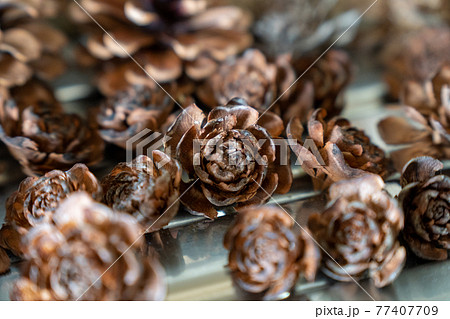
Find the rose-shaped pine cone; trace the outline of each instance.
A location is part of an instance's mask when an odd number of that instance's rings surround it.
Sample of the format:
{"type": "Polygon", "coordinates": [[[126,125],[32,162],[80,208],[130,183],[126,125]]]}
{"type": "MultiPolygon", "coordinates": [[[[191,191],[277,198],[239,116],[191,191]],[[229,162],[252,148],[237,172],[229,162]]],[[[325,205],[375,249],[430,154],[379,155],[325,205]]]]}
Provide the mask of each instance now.
{"type": "Polygon", "coordinates": [[[166,83],[179,79],[183,74],[194,80],[203,80],[215,72],[220,62],[241,52],[251,44],[252,38],[248,31],[251,21],[250,15],[238,7],[232,6],[215,6],[211,1],[201,0],[177,0],[173,1],[159,0],[121,0],[112,2],[108,0],[83,0],[79,3],[108,31],[111,37],[104,34],[80,8],[74,4],[72,10],[72,15],[77,22],[85,26],[88,37],[86,45],[90,53],[98,59],[106,61],[104,71],[100,77],[100,82],[117,81],[134,84],[144,81],[149,82],[147,72],[157,83],[166,83]],[[136,65],[135,61],[145,68],[146,73],[136,65]],[[133,55],[134,62],[128,55],[133,55]]]}
{"type": "Polygon", "coordinates": [[[406,36],[402,35],[402,38],[394,38],[386,47],[383,58],[386,70],[385,75],[385,79],[388,85],[390,95],[395,98],[400,97],[403,90],[405,81],[415,81],[421,83],[430,80],[445,63],[450,63],[450,58],[448,53],[450,50],[450,28],[442,28],[422,28],[406,36]]]}
{"type": "Polygon", "coordinates": [[[58,1],[49,0],[32,1],[20,0],[6,0],[1,2],[0,13],[0,33],[2,34],[0,38],[0,86],[4,88],[9,88],[22,85],[34,76],[47,80],[50,80],[61,74],[65,68],[65,64],[60,56],[60,52],[67,41],[66,37],[61,32],[49,25],[44,19],[49,16],[56,16],[58,1]]]}
{"type": "Polygon", "coordinates": [[[327,276],[340,281],[349,281],[362,279],[368,270],[369,277],[373,280],[376,287],[383,287],[393,282],[402,270],[406,256],[406,249],[399,244],[397,237],[403,228],[404,218],[394,199],[389,196],[383,189],[384,185],[383,180],[377,175],[367,175],[363,177],[337,182],[331,186],[329,192],[330,202],[324,212],[311,215],[308,221],[308,225],[315,238],[320,245],[328,254],[323,256],[323,271],[327,276]]]}
{"type": "Polygon", "coordinates": [[[254,206],[243,210],[236,218],[234,223],[225,235],[224,242],[225,248],[229,250],[229,261],[228,266],[231,272],[233,280],[237,287],[248,293],[259,294],[266,300],[272,300],[284,297],[290,292],[301,274],[309,281],[313,281],[319,264],[320,254],[309,234],[302,230],[299,235],[293,231],[294,221],[288,214],[278,207],[270,206],[254,206]]]}
{"type": "Polygon", "coordinates": [[[6,214],[4,224],[0,232],[0,247],[11,250],[15,255],[22,255],[20,244],[21,237],[34,227],[44,222],[51,222],[53,214],[62,200],[70,194],[74,192],[82,191],[86,192],[99,201],[101,197],[101,190],[100,185],[95,177],[84,164],[77,164],[66,172],[54,170],[41,177],[29,177],[22,181],[17,191],[12,194],[8,199],[6,203],[6,214]]]}
{"type": "Polygon", "coordinates": [[[273,63],[268,61],[261,51],[254,49],[248,49],[241,57],[229,60],[221,65],[218,71],[205,81],[197,90],[197,94],[201,101],[207,105],[213,107],[220,105],[224,105],[230,100],[236,97],[240,97],[261,112],[269,110],[283,117],[286,122],[290,117],[295,116],[305,120],[313,107],[314,92],[311,83],[294,83],[297,77],[288,55],[281,55],[273,63]]]}
{"type": "Polygon", "coordinates": [[[123,148],[127,147],[126,143],[131,138],[145,129],[155,132],[159,132],[164,131],[170,124],[166,122],[172,120],[169,116],[173,108],[174,104],[170,97],[162,90],[158,88],[153,90],[144,86],[132,86],[128,90],[119,92],[114,96],[107,99],[101,106],[97,117],[97,121],[99,125],[99,132],[103,139],[107,142],[115,144],[123,148]]]}
{"type": "Polygon", "coordinates": [[[2,100],[0,96],[0,138],[7,146],[11,153],[21,164],[25,173],[29,175],[41,175],[53,169],[68,169],[77,163],[84,163],[88,165],[92,165],[100,161],[103,156],[104,143],[96,129],[90,126],[78,116],[73,114],[67,114],[60,112],[58,107],[49,111],[53,107],[44,108],[39,105],[30,106],[23,110],[12,100],[2,100]]]}
{"type": "Polygon", "coordinates": [[[399,195],[399,201],[405,215],[405,227],[403,231],[403,236],[411,249],[416,255],[422,258],[430,260],[446,260],[448,257],[448,251],[450,248],[450,239],[449,235],[450,227],[450,178],[445,175],[436,175],[437,172],[443,168],[443,163],[430,157],[417,157],[406,164],[403,170],[401,178],[401,183],[403,188],[399,195]]]}
{"type": "Polygon", "coordinates": [[[23,246],[26,261],[22,271],[22,277],[16,282],[11,294],[11,300],[93,300],[97,301],[108,300],[160,300],[164,298],[166,290],[163,269],[157,260],[143,257],[140,252],[140,247],[144,241],[141,235],[141,229],[136,220],[130,216],[112,211],[107,207],[93,201],[87,194],[79,193],[72,195],[63,202],[53,215],[54,224],[44,223],[36,227],[27,234],[23,246]]]}
{"type": "Polygon", "coordinates": [[[377,174],[386,177],[388,173],[387,168],[387,162],[383,150],[371,143],[370,138],[362,131],[352,126],[348,120],[342,118],[336,117],[328,121],[324,120],[327,114],[324,109],[317,109],[311,116],[307,124],[308,132],[308,136],[304,141],[303,136],[303,127],[299,120],[295,118],[290,121],[286,129],[287,136],[291,140],[290,147],[296,155],[298,160],[305,172],[313,178],[314,189],[326,189],[333,183],[340,180],[359,177],[368,173],[377,174]]]}
{"type": "Polygon", "coordinates": [[[299,75],[303,75],[300,81],[305,82],[312,82],[314,90],[314,106],[317,108],[322,108],[326,110],[329,117],[335,116],[340,114],[344,106],[343,91],[348,85],[352,79],[353,71],[353,66],[349,55],[344,50],[330,50],[322,57],[317,61],[318,57],[314,56],[300,58],[294,62],[295,69],[299,75]]]}
{"type": "Polygon", "coordinates": [[[292,174],[289,161],[289,150],[283,139],[277,138],[283,128],[283,124],[280,118],[273,114],[271,121],[266,121],[262,118],[258,123],[259,112],[249,106],[241,99],[233,99],[227,105],[214,108],[206,117],[200,109],[194,104],[185,109],[168,131],[165,141],[166,153],[174,155],[180,162],[183,168],[191,178],[189,183],[181,183],[181,201],[191,213],[204,215],[210,218],[216,218],[217,214],[216,207],[224,207],[233,206],[237,209],[252,205],[257,205],[263,203],[274,193],[286,193],[290,188],[292,181],[292,174]]]}
{"type": "Polygon", "coordinates": [[[404,107],[406,118],[397,116],[391,116],[384,119],[378,123],[378,129],[383,140],[388,144],[396,145],[409,144],[407,147],[394,151],[390,154],[396,169],[400,172],[406,163],[413,158],[421,156],[429,156],[438,159],[446,159],[450,158],[450,71],[449,66],[443,66],[431,82],[426,82],[422,85],[417,82],[409,82],[406,86],[403,97],[404,102],[411,106],[404,107]]]}
{"type": "Polygon", "coordinates": [[[156,150],[152,152],[153,160],[145,155],[141,155],[129,163],[121,163],[116,166],[109,175],[104,178],[101,183],[103,191],[103,202],[115,210],[121,212],[133,215],[141,224],[148,233],[159,229],[167,225],[173,217],[177,214],[179,206],[179,191],[181,179],[181,168],[177,161],[173,160],[167,155],[162,152],[156,150]]]}

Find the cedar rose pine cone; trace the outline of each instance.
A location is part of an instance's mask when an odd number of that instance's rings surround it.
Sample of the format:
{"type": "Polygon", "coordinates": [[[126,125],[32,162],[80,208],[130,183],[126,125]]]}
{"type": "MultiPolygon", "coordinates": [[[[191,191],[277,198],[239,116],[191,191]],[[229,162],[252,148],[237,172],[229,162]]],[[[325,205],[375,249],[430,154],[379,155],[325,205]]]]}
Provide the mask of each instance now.
{"type": "Polygon", "coordinates": [[[148,79],[148,75],[158,83],[174,82],[184,74],[196,81],[205,79],[215,72],[220,62],[241,52],[251,44],[252,38],[248,30],[252,20],[249,14],[236,6],[214,6],[210,0],[120,0],[116,1],[104,0],[83,0],[79,3],[110,33],[107,35],[93,23],[90,17],[75,4],[71,7],[73,17],[78,23],[87,26],[88,39],[86,45],[90,53],[98,59],[106,61],[104,71],[99,80],[101,89],[109,86],[101,82],[124,82],[122,86],[146,82],[154,86],[148,79]],[[135,62],[145,68],[145,72],[137,66],[135,62]]]}
{"type": "Polygon", "coordinates": [[[403,209],[405,216],[405,227],[403,232],[403,236],[411,249],[416,255],[422,258],[430,260],[446,260],[448,257],[448,251],[450,248],[450,239],[449,235],[450,227],[450,178],[445,175],[436,175],[437,172],[443,168],[443,164],[437,160],[430,157],[420,157],[412,160],[405,165],[401,179],[401,183],[403,188],[399,195],[400,204],[403,209]]]}
{"type": "Polygon", "coordinates": [[[174,154],[191,178],[189,183],[181,183],[181,201],[191,213],[205,215],[210,218],[214,218],[218,215],[215,207],[225,207],[234,205],[236,209],[265,202],[274,192],[283,193],[289,191],[292,181],[292,173],[290,168],[288,147],[281,147],[286,141],[277,137],[283,127],[281,119],[274,115],[273,120],[267,124],[258,122],[259,113],[240,99],[233,99],[225,106],[216,107],[206,117],[200,109],[194,104],[185,109],[168,131],[166,138],[166,152],[174,154]],[[276,129],[275,133],[270,134],[271,129],[276,129]],[[279,144],[279,148],[275,146],[275,141],[279,144]]]}
{"type": "Polygon", "coordinates": [[[360,178],[337,182],[330,187],[329,194],[331,201],[324,212],[311,215],[308,221],[308,226],[319,244],[332,258],[324,255],[323,264],[323,271],[327,276],[340,281],[351,281],[352,277],[357,280],[363,278],[367,270],[376,287],[383,287],[394,281],[403,267],[406,256],[406,251],[399,243],[397,238],[403,226],[403,215],[393,199],[383,190],[384,184],[382,179],[375,175],[367,175],[360,178]]]}
{"type": "Polygon", "coordinates": [[[359,177],[368,173],[378,174],[383,177],[387,177],[387,162],[383,150],[371,143],[370,138],[362,131],[352,126],[347,119],[335,117],[328,121],[323,120],[327,114],[324,109],[317,109],[312,115],[309,120],[307,125],[308,131],[308,138],[303,141],[303,127],[298,119],[295,118],[290,121],[286,129],[287,137],[294,140],[289,144],[292,149],[305,172],[313,178],[314,189],[326,189],[333,183],[340,180],[359,177]]]}
{"type": "Polygon", "coordinates": [[[177,214],[179,206],[179,190],[181,179],[181,167],[177,162],[162,152],[156,150],[152,152],[153,160],[144,155],[138,157],[130,163],[121,163],[116,166],[109,175],[104,178],[101,183],[103,191],[103,202],[115,210],[121,212],[133,215],[148,233],[159,229],[167,225],[173,217],[177,214]]]}
{"type": "Polygon", "coordinates": [[[49,172],[40,178],[36,177],[29,177],[22,181],[18,190],[9,197],[6,203],[6,211],[5,222],[0,232],[0,246],[10,250],[17,255],[22,255],[20,244],[21,237],[31,229],[44,222],[51,222],[53,213],[57,208],[62,200],[66,198],[70,193],[81,191],[86,192],[95,198],[100,200],[101,194],[101,188],[96,178],[84,164],[77,164],[67,172],[55,170],[49,172]]]}
{"type": "Polygon", "coordinates": [[[57,106],[52,111],[50,106],[33,105],[26,108],[22,111],[21,106],[17,106],[13,100],[4,101],[0,99],[0,138],[7,146],[12,154],[21,164],[25,173],[29,175],[41,175],[53,169],[68,169],[77,163],[84,163],[88,165],[93,165],[102,159],[103,155],[104,144],[96,129],[91,127],[76,114],[63,114],[57,106]]]}
{"type": "Polygon", "coordinates": [[[450,65],[444,65],[435,76],[432,80],[424,82],[415,82],[411,81],[406,84],[403,92],[402,101],[405,106],[404,111],[407,117],[391,116],[386,118],[379,122],[378,127],[381,136],[387,144],[396,145],[408,144],[408,146],[399,150],[393,151],[390,155],[394,163],[396,169],[400,172],[406,163],[413,158],[421,156],[428,156],[439,159],[446,159],[450,158],[450,65]]]}
{"type": "Polygon", "coordinates": [[[131,86],[128,90],[118,92],[115,96],[111,97],[101,105],[100,110],[97,116],[97,121],[99,125],[99,132],[103,139],[107,142],[115,144],[123,148],[127,147],[126,143],[131,138],[145,129],[148,129],[154,132],[160,132],[170,125],[166,121],[171,119],[169,116],[173,108],[173,102],[169,96],[162,90],[158,88],[153,90],[144,86],[131,86]]]}
{"type": "Polygon", "coordinates": [[[234,223],[225,235],[224,244],[229,251],[229,261],[228,266],[232,274],[234,282],[238,287],[246,292],[254,294],[262,294],[263,299],[268,300],[283,298],[295,285],[301,274],[309,281],[313,281],[319,264],[320,255],[310,236],[304,231],[297,235],[293,230],[294,221],[288,214],[278,207],[268,206],[246,208],[238,214],[234,223]]]}
{"type": "Polygon", "coordinates": [[[16,282],[11,294],[11,299],[28,301],[41,300],[89,300],[96,301],[111,300],[163,300],[166,290],[163,269],[157,260],[143,257],[139,251],[143,241],[139,225],[131,216],[114,212],[104,205],[93,202],[88,194],[78,193],[72,195],[63,202],[53,215],[54,224],[46,223],[40,224],[28,233],[23,244],[23,249],[27,260],[22,270],[22,277],[16,282]]]}

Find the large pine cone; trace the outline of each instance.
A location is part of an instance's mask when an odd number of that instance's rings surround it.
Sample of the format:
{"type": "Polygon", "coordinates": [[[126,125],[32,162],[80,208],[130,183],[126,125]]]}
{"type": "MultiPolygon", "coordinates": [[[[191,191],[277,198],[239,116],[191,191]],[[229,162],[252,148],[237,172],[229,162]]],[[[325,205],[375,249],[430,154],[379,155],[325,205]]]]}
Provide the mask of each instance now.
{"type": "Polygon", "coordinates": [[[58,8],[57,1],[51,0],[32,1],[22,0],[6,0],[1,2],[0,7],[0,19],[1,23],[0,28],[1,33],[0,42],[0,87],[9,88],[25,84],[31,77],[36,76],[46,80],[50,80],[59,75],[64,71],[65,66],[59,54],[67,41],[64,35],[59,31],[55,29],[46,22],[44,18],[50,16],[55,16],[58,8]]]}
{"type": "Polygon", "coordinates": [[[5,222],[0,232],[0,246],[10,250],[17,255],[22,255],[20,244],[21,237],[31,229],[42,223],[51,221],[52,216],[62,200],[66,198],[71,193],[79,191],[83,191],[88,193],[98,200],[101,198],[101,188],[96,178],[84,164],[77,164],[66,172],[54,170],[41,177],[29,177],[22,181],[17,191],[12,194],[8,199],[6,203],[6,211],[5,222]]]}
{"type": "Polygon", "coordinates": [[[163,91],[158,88],[153,90],[144,86],[132,86],[128,90],[118,92],[115,96],[111,97],[101,105],[100,110],[97,116],[97,121],[99,125],[99,132],[103,139],[107,142],[115,144],[123,148],[127,148],[127,141],[145,129],[155,132],[161,132],[168,128],[170,124],[166,122],[174,119],[169,116],[173,108],[174,104],[170,97],[163,91]]]}
{"type": "Polygon", "coordinates": [[[449,235],[450,227],[450,178],[445,175],[436,175],[443,167],[442,163],[430,157],[420,157],[412,160],[406,164],[403,170],[401,181],[403,188],[399,195],[399,200],[405,215],[405,227],[403,233],[404,237],[412,251],[419,257],[430,260],[446,260],[448,257],[448,251],[450,248],[450,239],[449,235]]]}
{"type": "Polygon", "coordinates": [[[262,294],[263,300],[284,299],[295,285],[301,274],[309,281],[313,281],[318,267],[320,255],[309,234],[304,231],[297,235],[293,230],[294,221],[288,214],[278,207],[267,206],[245,208],[237,217],[234,223],[225,235],[224,242],[225,248],[230,250],[228,266],[231,272],[234,282],[238,287],[246,292],[254,294],[262,294]]]}
{"type": "Polygon", "coordinates": [[[370,138],[362,131],[352,126],[348,120],[336,117],[328,121],[323,120],[327,114],[324,109],[318,109],[313,113],[308,122],[308,135],[307,139],[303,140],[303,127],[298,119],[295,118],[290,121],[286,129],[287,137],[291,139],[290,146],[297,157],[299,162],[306,173],[312,177],[315,189],[326,189],[333,183],[340,180],[358,177],[369,173],[381,175],[383,178],[388,176],[387,163],[383,150],[371,143],[370,138]]]}
{"type": "MultiPolygon", "coordinates": [[[[8,147],[11,153],[21,164],[25,173],[29,175],[41,175],[53,169],[68,169],[77,163],[84,163],[88,165],[92,165],[100,161],[103,156],[104,143],[95,128],[91,127],[77,115],[61,113],[59,107],[35,104],[24,109],[13,100],[4,100],[0,99],[0,138],[8,147]]],[[[39,104],[41,96],[37,95],[35,99],[39,104]]],[[[46,96],[41,99],[46,100],[46,96]]],[[[24,102],[28,101],[24,98],[24,102]]]]}
{"type": "Polygon", "coordinates": [[[302,82],[294,83],[297,77],[288,55],[281,55],[273,63],[268,61],[261,51],[254,49],[248,49],[241,57],[229,60],[221,65],[218,71],[209,78],[198,88],[197,93],[202,102],[212,107],[225,104],[230,100],[236,97],[240,97],[255,108],[262,112],[269,110],[281,116],[287,122],[289,117],[296,116],[306,120],[309,113],[313,107],[313,91],[310,83],[306,84],[302,82]]]}
{"type": "Polygon", "coordinates": [[[114,41],[92,22],[90,18],[74,4],[72,13],[75,19],[80,23],[89,25],[87,47],[91,54],[104,61],[111,61],[99,82],[121,77],[129,83],[135,83],[140,79],[154,86],[148,79],[147,75],[129,58],[128,53],[138,62],[155,81],[162,83],[174,81],[184,74],[195,80],[202,80],[214,73],[220,62],[239,53],[250,45],[252,40],[248,30],[251,20],[248,13],[234,6],[209,6],[211,1],[201,0],[177,0],[173,1],[157,0],[121,0],[112,2],[108,0],[83,0],[79,3],[105,28],[114,39],[114,41]]]}
{"type": "Polygon", "coordinates": [[[400,246],[397,237],[403,228],[404,218],[395,201],[383,190],[384,184],[381,178],[375,175],[369,175],[356,179],[337,182],[330,187],[329,195],[331,201],[324,212],[311,215],[308,222],[309,228],[320,245],[327,253],[323,260],[323,271],[327,276],[340,281],[349,281],[362,279],[368,270],[369,277],[373,280],[376,287],[383,287],[394,281],[401,271],[405,262],[406,254],[404,247],[400,246]]]}
{"type": "Polygon", "coordinates": [[[23,249],[27,260],[22,271],[22,276],[15,285],[11,294],[11,300],[96,300],[160,300],[164,298],[166,290],[163,269],[157,260],[143,257],[139,251],[143,241],[140,227],[131,216],[114,212],[105,206],[94,202],[89,196],[82,192],[71,196],[63,202],[53,215],[54,224],[46,223],[41,224],[28,233],[24,242],[23,249]]]}
{"type": "Polygon", "coordinates": [[[217,215],[216,207],[225,207],[234,205],[238,209],[248,206],[262,204],[275,192],[282,193],[289,191],[292,181],[292,175],[289,160],[289,151],[283,139],[278,139],[279,129],[284,127],[281,119],[275,115],[269,123],[258,122],[259,113],[240,99],[233,99],[225,106],[216,107],[206,117],[200,109],[194,104],[184,110],[169,130],[166,137],[166,152],[179,160],[183,168],[192,179],[188,184],[183,183],[180,191],[183,195],[181,200],[191,213],[204,215],[214,219],[217,215]],[[278,152],[281,147],[282,155],[278,152]]]}
{"type": "Polygon", "coordinates": [[[450,69],[448,65],[444,65],[431,81],[423,82],[407,82],[403,96],[403,102],[410,106],[404,106],[406,117],[392,116],[386,118],[378,123],[378,128],[381,136],[387,144],[398,145],[408,144],[408,146],[399,150],[393,151],[390,155],[394,163],[396,169],[400,172],[406,163],[413,158],[421,156],[429,156],[438,159],[450,159],[450,69]]]}
{"type": "Polygon", "coordinates": [[[133,215],[141,224],[148,233],[159,229],[167,225],[173,217],[177,214],[179,206],[179,190],[181,179],[181,166],[167,155],[157,150],[152,152],[153,160],[144,155],[138,157],[130,163],[121,163],[116,166],[109,175],[104,178],[101,183],[104,193],[103,198],[103,202],[115,210],[133,215]]]}

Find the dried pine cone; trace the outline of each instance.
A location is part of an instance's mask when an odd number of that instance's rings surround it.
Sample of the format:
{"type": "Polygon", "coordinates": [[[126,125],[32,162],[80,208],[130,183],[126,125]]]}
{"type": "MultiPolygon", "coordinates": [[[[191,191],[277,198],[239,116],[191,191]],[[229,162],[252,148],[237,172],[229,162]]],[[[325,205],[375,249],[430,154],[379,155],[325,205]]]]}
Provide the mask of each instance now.
{"type": "Polygon", "coordinates": [[[146,81],[148,76],[129,58],[130,54],[139,63],[154,80],[160,83],[170,82],[178,79],[184,74],[194,80],[202,80],[214,73],[220,62],[239,53],[250,45],[252,40],[248,30],[251,20],[248,13],[235,6],[212,6],[209,0],[177,0],[173,1],[159,0],[121,0],[112,2],[108,0],[83,0],[79,3],[112,35],[114,41],[92,22],[90,18],[74,4],[72,14],[75,20],[84,25],[91,25],[87,30],[88,34],[87,47],[91,54],[102,60],[112,62],[105,65],[105,71],[100,78],[100,82],[104,80],[109,81],[113,77],[120,81],[122,76],[130,83],[135,84],[138,79],[146,81]]]}
{"type": "Polygon", "coordinates": [[[400,204],[403,209],[405,216],[405,227],[403,232],[403,236],[411,249],[416,255],[422,258],[430,260],[446,260],[448,257],[448,251],[450,248],[450,239],[449,235],[450,225],[450,178],[445,175],[436,175],[437,172],[443,168],[443,164],[437,160],[430,157],[418,157],[406,164],[402,172],[401,183],[403,188],[399,195],[400,204]]]}
{"type": "Polygon", "coordinates": [[[41,175],[53,169],[68,169],[76,163],[84,163],[88,165],[93,165],[102,159],[104,144],[96,129],[89,126],[78,115],[66,114],[54,110],[49,112],[38,105],[30,106],[23,110],[12,100],[5,101],[0,99],[0,138],[8,147],[11,153],[21,164],[25,173],[29,175],[41,175]]]}
{"type": "Polygon", "coordinates": [[[263,54],[263,53],[255,49],[248,49],[241,57],[229,60],[221,65],[218,71],[209,78],[198,88],[197,93],[201,101],[210,106],[224,105],[231,99],[237,97],[243,98],[248,103],[260,111],[270,110],[280,115],[286,120],[284,116],[286,112],[292,115],[305,119],[309,112],[313,106],[313,92],[311,86],[305,87],[303,83],[295,84],[296,74],[291,64],[289,55],[280,55],[274,63],[269,62],[263,54]],[[290,87],[293,83],[294,87],[290,87]]]}
{"type": "Polygon", "coordinates": [[[407,118],[396,116],[391,116],[384,119],[378,123],[378,127],[380,134],[384,141],[388,144],[396,145],[409,144],[407,147],[391,152],[391,157],[397,170],[401,171],[405,164],[413,158],[420,156],[430,156],[437,159],[450,159],[450,78],[448,74],[449,69],[446,65],[434,78],[431,83],[425,83],[423,87],[416,82],[411,82],[407,85],[404,96],[405,103],[411,103],[413,107],[408,106],[404,107],[407,118]]]}
{"type": "Polygon", "coordinates": [[[280,208],[271,206],[262,206],[260,207],[250,207],[240,212],[234,223],[225,235],[224,242],[225,248],[230,250],[228,266],[231,272],[234,282],[238,287],[246,292],[254,294],[262,294],[263,300],[284,299],[295,285],[301,274],[309,281],[313,281],[318,267],[320,255],[309,234],[304,230],[298,235],[293,230],[294,222],[292,218],[280,208]]]}
{"type": "Polygon", "coordinates": [[[3,0],[0,5],[0,31],[1,35],[0,40],[0,87],[9,88],[25,84],[32,76],[36,76],[46,80],[52,79],[59,75],[63,72],[65,67],[64,63],[59,55],[67,40],[63,34],[48,24],[43,18],[56,15],[57,9],[57,1],[51,0],[30,1],[24,0],[3,0]]]}
{"type": "Polygon", "coordinates": [[[422,83],[432,78],[444,63],[450,63],[450,58],[448,53],[450,50],[450,28],[423,28],[414,32],[403,38],[393,40],[387,47],[384,54],[384,58],[386,69],[385,78],[389,88],[390,94],[395,98],[400,96],[405,82],[409,80],[422,83]]]}
{"type": "Polygon", "coordinates": [[[181,167],[177,162],[162,152],[156,150],[152,152],[153,160],[145,155],[141,155],[130,163],[121,163],[116,166],[109,175],[104,178],[101,183],[103,190],[103,202],[115,210],[121,212],[133,215],[148,233],[159,229],[167,225],[173,217],[177,214],[179,206],[179,190],[181,179],[181,167]]]}
{"type": "Polygon", "coordinates": [[[166,136],[166,152],[179,160],[183,168],[192,179],[189,183],[181,183],[182,187],[180,191],[183,195],[181,200],[191,213],[205,215],[210,218],[214,218],[218,215],[215,207],[225,207],[235,205],[236,209],[265,202],[274,192],[283,193],[289,191],[292,181],[292,176],[289,160],[289,152],[284,140],[277,138],[283,128],[283,124],[280,118],[273,114],[272,121],[258,121],[259,112],[249,106],[241,99],[233,99],[225,106],[215,108],[206,116],[194,103],[183,111],[169,130],[166,136]],[[278,152],[280,147],[282,154],[278,152]]]}
{"type": "Polygon", "coordinates": [[[369,175],[359,178],[337,182],[330,187],[329,194],[331,201],[324,212],[311,215],[308,221],[308,226],[319,244],[330,256],[324,256],[323,263],[323,271],[327,276],[340,281],[362,280],[367,270],[369,277],[373,280],[376,287],[383,287],[393,282],[400,273],[406,259],[406,250],[398,243],[397,236],[403,227],[404,219],[402,212],[397,206],[395,201],[383,190],[384,184],[381,178],[375,175],[369,175]]]}
{"type": "Polygon", "coordinates": [[[22,276],[16,283],[11,294],[11,300],[96,300],[162,300],[165,295],[164,271],[157,260],[143,257],[139,252],[139,248],[143,243],[140,227],[131,216],[114,212],[105,206],[94,202],[89,196],[82,192],[71,196],[63,202],[53,215],[54,224],[44,223],[36,227],[26,236],[23,248],[27,260],[22,271],[22,276]]]}
{"type": "Polygon", "coordinates": [[[127,141],[145,129],[148,129],[154,132],[161,132],[170,125],[167,121],[173,120],[169,116],[173,108],[174,104],[170,97],[163,91],[159,88],[154,90],[144,86],[132,86],[128,90],[119,92],[113,97],[111,97],[103,103],[97,116],[97,121],[99,125],[99,132],[103,139],[107,142],[115,144],[123,148],[127,147],[127,141]]]}
{"type": "Polygon", "coordinates": [[[305,172],[312,177],[315,189],[325,189],[335,182],[340,180],[354,178],[370,173],[377,174],[383,177],[387,177],[387,162],[383,150],[371,143],[370,139],[360,130],[352,126],[348,120],[335,117],[328,121],[325,121],[326,113],[325,109],[318,109],[312,115],[308,122],[308,138],[303,141],[303,127],[298,119],[292,119],[287,126],[286,131],[288,138],[293,140],[289,144],[305,172]]]}
{"type": "Polygon", "coordinates": [[[22,255],[20,244],[21,237],[31,229],[42,223],[51,221],[52,215],[59,205],[61,201],[67,197],[70,193],[81,191],[87,192],[96,199],[100,199],[101,195],[101,188],[96,178],[84,164],[77,164],[66,172],[55,170],[49,172],[40,178],[36,177],[29,177],[22,181],[17,191],[12,194],[8,199],[6,203],[6,214],[4,224],[0,232],[0,246],[10,250],[17,255],[22,255]]]}
{"type": "Polygon", "coordinates": [[[312,82],[314,89],[314,107],[318,108],[322,108],[326,110],[329,117],[335,116],[340,114],[344,106],[343,91],[348,85],[352,79],[353,67],[350,57],[345,51],[333,49],[329,51],[322,57],[318,61],[316,56],[303,57],[299,59],[294,63],[297,73],[302,76],[300,81],[307,82],[312,82]]]}

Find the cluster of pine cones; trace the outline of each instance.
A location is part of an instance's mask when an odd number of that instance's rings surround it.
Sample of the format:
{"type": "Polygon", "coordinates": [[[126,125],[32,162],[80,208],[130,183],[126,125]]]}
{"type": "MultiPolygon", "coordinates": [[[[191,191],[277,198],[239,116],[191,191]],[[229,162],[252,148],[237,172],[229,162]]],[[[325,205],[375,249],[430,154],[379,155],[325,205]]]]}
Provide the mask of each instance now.
{"type": "Polygon", "coordinates": [[[332,279],[345,281],[370,277],[378,288],[388,285],[399,275],[407,257],[398,239],[401,233],[415,255],[432,260],[448,259],[449,242],[449,177],[437,173],[450,155],[450,30],[445,27],[424,29],[405,38],[403,44],[385,50],[386,77],[392,95],[405,104],[409,118],[389,117],[379,123],[380,134],[388,144],[411,144],[389,156],[362,131],[340,115],[345,105],[344,94],[355,72],[349,53],[339,49],[303,52],[272,52],[258,38],[264,14],[254,22],[251,12],[222,0],[81,0],[66,5],[57,1],[5,0],[0,5],[0,139],[28,176],[6,202],[6,217],[0,232],[0,274],[11,267],[7,252],[25,259],[22,275],[10,294],[15,300],[162,300],[166,293],[165,273],[154,250],[141,236],[164,229],[179,211],[180,203],[190,213],[216,219],[220,210],[234,209],[239,213],[223,242],[229,251],[229,268],[237,287],[271,301],[289,293],[301,275],[311,282],[319,268],[332,279]],[[324,211],[310,216],[308,228],[299,233],[283,208],[264,205],[272,195],[289,193],[293,180],[290,158],[291,150],[317,190],[328,190],[330,202],[324,211]],[[101,99],[90,117],[67,113],[55,94],[52,81],[74,65],[90,74],[101,99]],[[163,148],[118,164],[100,180],[93,174],[103,161],[107,144],[115,151],[140,151],[129,143],[145,131],[163,136],[163,148]],[[399,204],[384,191],[384,180],[396,170],[403,173],[399,204]],[[66,12],[77,32],[63,32],[60,12],[66,12]],[[318,245],[331,254],[321,256],[318,245]]]}

